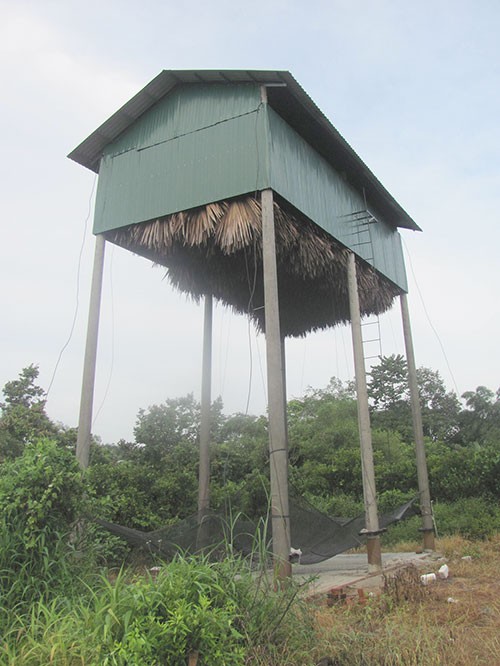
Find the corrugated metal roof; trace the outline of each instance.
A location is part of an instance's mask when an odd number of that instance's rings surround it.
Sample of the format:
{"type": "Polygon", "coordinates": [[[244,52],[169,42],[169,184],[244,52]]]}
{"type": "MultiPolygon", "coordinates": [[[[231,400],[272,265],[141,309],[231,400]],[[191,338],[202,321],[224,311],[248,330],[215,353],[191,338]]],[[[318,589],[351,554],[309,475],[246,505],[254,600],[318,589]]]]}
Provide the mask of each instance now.
{"type": "Polygon", "coordinates": [[[420,228],[385,188],[288,71],[244,70],[164,70],[150,82],[67,156],[73,160],[95,172],[99,172],[99,164],[104,148],[129,127],[142,115],[178,85],[202,83],[252,83],[270,86],[268,90],[268,101],[271,107],[302,136],[329,162],[337,169],[344,172],[349,182],[360,190],[364,189],[368,200],[383,213],[387,222],[395,226],[416,230],[420,228]]]}

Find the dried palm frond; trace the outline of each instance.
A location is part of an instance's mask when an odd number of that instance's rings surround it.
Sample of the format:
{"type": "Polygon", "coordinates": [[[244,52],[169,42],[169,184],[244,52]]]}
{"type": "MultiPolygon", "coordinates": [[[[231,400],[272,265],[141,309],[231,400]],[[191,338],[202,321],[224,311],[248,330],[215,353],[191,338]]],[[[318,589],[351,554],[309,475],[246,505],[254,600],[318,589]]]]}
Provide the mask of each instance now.
{"type": "Polygon", "coordinates": [[[260,236],[262,227],[260,205],[255,199],[250,198],[245,200],[234,200],[228,203],[226,213],[220,222],[216,230],[214,239],[217,245],[220,247],[224,254],[229,254],[242,249],[252,244],[255,239],[260,236]]]}
{"type": "MultiPolygon", "coordinates": [[[[260,201],[251,195],[179,212],[154,220],[116,229],[106,234],[108,240],[166,267],[168,277],[173,286],[197,299],[205,294],[211,294],[240,313],[248,313],[261,330],[265,330],[262,266],[262,229],[260,201]]],[[[350,251],[321,228],[282,202],[274,201],[281,333],[288,336],[305,335],[308,331],[324,328],[349,321],[349,303],[347,287],[347,262],[350,251]]],[[[378,314],[388,309],[401,290],[362,259],[356,258],[361,311],[363,315],[378,314]]]]}

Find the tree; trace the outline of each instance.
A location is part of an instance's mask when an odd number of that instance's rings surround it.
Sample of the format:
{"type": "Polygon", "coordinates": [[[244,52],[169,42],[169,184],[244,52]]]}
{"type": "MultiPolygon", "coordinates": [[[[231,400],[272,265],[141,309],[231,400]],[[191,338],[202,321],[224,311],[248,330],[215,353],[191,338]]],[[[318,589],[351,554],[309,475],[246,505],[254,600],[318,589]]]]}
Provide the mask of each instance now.
{"type": "Polygon", "coordinates": [[[352,390],[350,386],[345,387],[338,379],[332,378],[326,388],[321,390],[309,390],[303,398],[291,400],[288,404],[288,424],[290,459],[290,479],[300,493],[327,497],[340,492],[358,492],[361,486],[359,443],[356,403],[352,396],[352,390]]]}
{"type": "Polygon", "coordinates": [[[17,379],[6,383],[3,390],[4,402],[0,402],[0,408],[2,412],[0,419],[0,458],[11,458],[20,455],[28,442],[45,437],[54,437],[59,430],[49,418],[45,411],[45,391],[35,383],[39,374],[38,366],[31,364],[22,370],[17,379]]]}
{"type": "MultiPolygon", "coordinates": [[[[413,439],[410,398],[408,384],[407,364],[402,355],[392,355],[385,357],[381,357],[378,365],[372,368],[368,385],[368,393],[373,405],[372,414],[372,422],[375,427],[398,431],[407,442],[413,439]]],[[[456,434],[460,404],[455,393],[447,391],[439,372],[421,366],[417,371],[417,377],[422,415],[424,435],[434,440],[452,441],[456,434]]]]}
{"type": "MultiPolygon", "coordinates": [[[[136,443],[144,448],[144,459],[150,462],[158,460],[177,445],[182,444],[193,447],[197,444],[200,419],[200,405],[191,394],[178,398],[170,398],[160,405],[153,405],[146,410],[141,409],[138,414],[134,432],[136,443]]],[[[221,426],[222,416],[222,403],[220,398],[212,402],[212,435],[216,436],[221,426]]]]}
{"type": "Polygon", "coordinates": [[[345,382],[335,376],[331,377],[327,386],[323,389],[314,389],[309,387],[306,392],[306,396],[318,400],[325,400],[329,401],[334,400],[346,400],[355,398],[355,383],[352,379],[345,382]]]}
{"type": "Polygon", "coordinates": [[[411,410],[406,361],[402,355],[393,355],[385,357],[381,357],[378,365],[373,367],[369,373],[368,394],[372,404],[372,425],[378,428],[396,431],[400,433],[404,440],[408,442],[412,440],[412,433],[411,410]]]}
{"type": "Polygon", "coordinates": [[[241,413],[237,413],[224,418],[218,434],[217,440],[213,442],[212,451],[211,474],[212,482],[224,486],[229,481],[238,484],[253,472],[257,471],[261,474],[267,474],[268,468],[268,440],[267,419],[262,416],[258,417],[241,413]]]}
{"type": "Polygon", "coordinates": [[[498,443],[500,439],[500,389],[495,393],[484,386],[478,386],[475,391],[467,391],[461,396],[465,401],[466,408],[460,413],[458,440],[464,444],[494,442],[498,443]]]}
{"type": "Polygon", "coordinates": [[[460,411],[460,403],[454,391],[448,392],[438,371],[434,371],[428,368],[420,367],[417,371],[417,379],[421,404],[424,435],[435,441],[440,440],[450,443],[458,432],[458,419],[460,411]]]}
{"type": "MultiPolygon", "coordinates": [[[[183,397],[167,399],[164,403],[139,410],[134,431],[135,439],[133,443],[122,440],[105,452],[101,446],[94,449],[99,455],[92,455],[88,476],[96,495],[103,504],[108,519],[127,526],[151,529],[166,525],[177,518],[184,518],[196,510],[197,497],[199,452],[198,448],[200,412],[200,406],[191,393],[183,397]]],[[[218,399],[212,403],[212,455],[216,454],[222,431],[226,421],[222,414],[222,401],[218,399]]],[[[214,465],[215,470],[220,469],[220,465],[214,465]]],[[[228,425],[227,436],[231,432],[228,425]]]]}
{"type": "Polygon", "coordinates": [[[369,390],[369,396],[372,401],[375,410],[383,411],[392,410],[408,403],[409,397],[408,377],[406,361],[402,355],[381,356],[378,364],[372,368],[369,374],[370,378],[368,386],[369,390]]]}

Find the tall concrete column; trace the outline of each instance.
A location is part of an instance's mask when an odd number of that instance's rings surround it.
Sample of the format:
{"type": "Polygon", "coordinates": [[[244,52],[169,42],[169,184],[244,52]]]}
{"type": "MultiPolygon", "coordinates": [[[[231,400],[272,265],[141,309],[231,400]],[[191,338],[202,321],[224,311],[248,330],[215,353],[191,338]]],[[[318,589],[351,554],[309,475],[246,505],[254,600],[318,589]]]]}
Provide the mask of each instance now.
{"type": "Polygon", "coordinates": [[[201,411],[200,434],[199,473],[198,515],[200,522],[209,507],[210,485],[210,439],[211,417],[211,394],[212,372],[212,328],[213,306],[211,295],[206,295],[204,306],[204,324],[202,370],[201,411]]]}
{"type": "Polygon", "coordinates": [[[416,366],[410,321],[407,294],[401,294],[400,299],[407,363],[414,437],[417,467],[417,474],[420,497],[420,505],[422,517],[422,526],[424,549],[435,550],[435,539],[433,519],[424,441],[422,417],[416,370],[416,366]]]}
{"type": "Polygon", "coordinates": [[[370,418],[361,326],[361,320],[356,270],[355,255],[351,251],[348,261],[348,284],[355,373],[359,434],[360,440],[365,516],[365,524],[367,540],[368,564],[369,571],[374,572],[381,570],[382,559],[381,558],[380,535],[377,506],[370,418]]]}
{"type": "Polygon", "coordinates": [[[281,340],[281,362],[283,382],[283,394],[284,404],[285,426],[285,436],[288,447],[288,430],[287,407],[287,388],[286,365],[286,339],[282,335],[281,340]]]}
{"type": "Polygon", "coordinates": [[[91,288],[87,333],[82,384],[76,451],[76,455],[82,469],[88,468],[91,434],[94,392],[98,335],[104,264],[105,246],[105,237],[101,234],[96,236],[93,272],[91,288]]]}
{"type": "Polygon", "coordinates": [[[261,193],[262,212],[263,271],[265,315],[268,399],[270,468],[271,490],[271,508],[273,547],[273,553],[277,580],[283,580],[291,575],[291,566],[289,561],[290,545],[290,528],[288,490],[288,447],[286,433],[285,390],[284,383],[283,350],[280,332],[278,288],[273,200],[272,190],[268,189],[261,193]]]}

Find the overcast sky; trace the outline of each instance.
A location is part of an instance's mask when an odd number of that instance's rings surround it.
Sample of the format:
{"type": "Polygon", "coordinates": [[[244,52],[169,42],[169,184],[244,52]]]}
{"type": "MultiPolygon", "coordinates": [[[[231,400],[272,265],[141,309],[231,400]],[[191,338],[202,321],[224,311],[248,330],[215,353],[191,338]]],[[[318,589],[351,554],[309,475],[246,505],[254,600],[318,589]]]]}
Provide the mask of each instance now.
{"type": "MultiPolygon", "coordinates": [[[[0,1],[1,152],[0,323],[0,387],[31,363],[40,364],[40,384],[47,390],[60,352],[69,335],[77,302],[78,312],[72,337],[63,354],[47,402],[49,416],[72,427],[77,424],[93,248],[92,217],[86,222],[96,176],[65,156],[162,69],[288,69],[396,199],[423,229],[423,234],[401,230],[412,263],[406,258],[417,363],[440,371],[448,387],[461,393],[482,384],[496,390],[500,383],[499,329],[500,179],[500,3],[496,0],[461,1],[333,0],[188,3],[120,0],[0,1]]],[[[172,290],[161,272],[147,261],[108,244],[99,349],[94,432],[109,442],[131,437],[137,409],[191,392],[200,395],[203,309],[172,290]]],[[[261,413],[265,408],[265,355],[263,341],[243,319],[218,306],[215,311],[213,395],[221,395],[227,412],[246,411],[261,413]]],[[[353,377],[350,329],[339,328],[287,344],[288,396],[300,396],[308,386],[324,387],[331,376],[353,377]]],[[[398,305],[382,319],[382,353],[404,353],[398,305]]]]}

